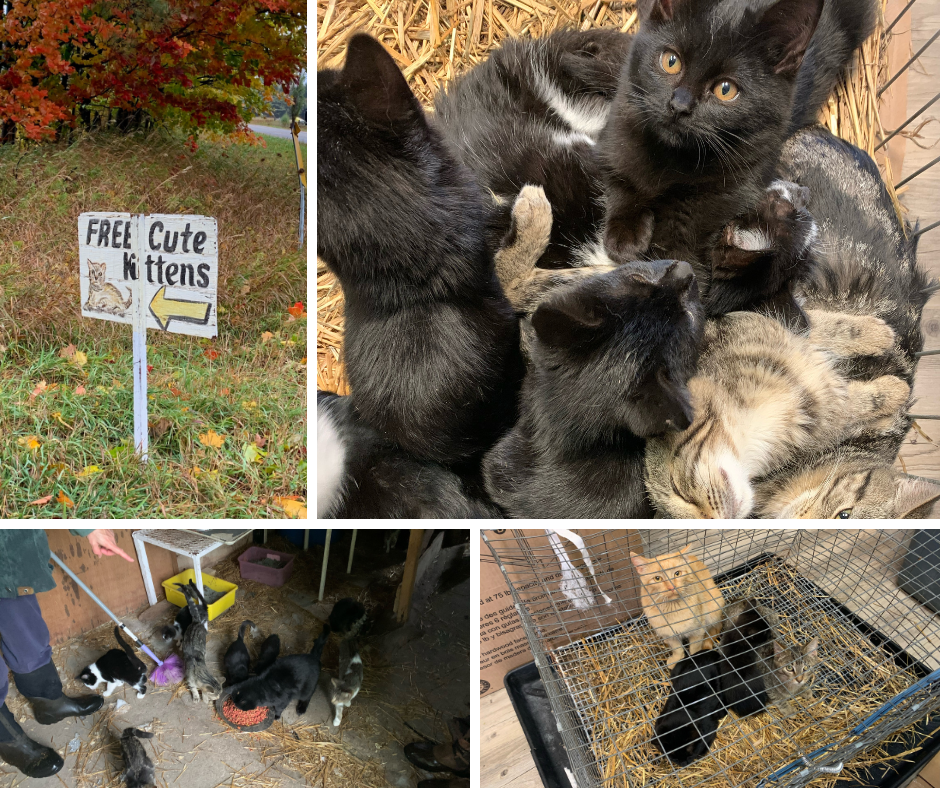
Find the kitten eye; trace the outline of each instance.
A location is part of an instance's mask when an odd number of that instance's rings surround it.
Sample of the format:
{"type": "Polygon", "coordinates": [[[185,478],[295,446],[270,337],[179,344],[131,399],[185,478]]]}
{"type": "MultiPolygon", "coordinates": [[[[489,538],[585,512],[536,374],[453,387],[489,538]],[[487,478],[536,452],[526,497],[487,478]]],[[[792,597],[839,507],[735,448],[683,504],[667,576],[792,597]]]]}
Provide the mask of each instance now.
{"type": "Polygon", "coordinates": [[[713,94],[721,100],[726,102],[734,100],[737,96],[739,91],[735,83],[729,80],[722,80],[714,86],[712,90],[713,94]]]}
{"type": "Polygon", "coordinates": [[[658,575],[654,577],[654,581],[658,582],[662,580],[661,576],[658,576],[658,575]]]}
{"type": "Polygon", "coordinates": [[[665,50],[662,54],[660,60],[661,66],[666,73],[671,74],[678,74],[682,68],[682,63],[677,53],[670,50],[665,50]]]}
{"type": "Polygon", "coordinates": [[[791,673],[795,670],[794,669],[792,665],[786,667],[786,671],[791,673]]]}
{"type": "Polygon", "coordinates": [[[674,576],[677,577],[678,577],[682,574],[681,571],[676,571],[674,576]]]}
{"type": "Polygon", "coordinates": [[[853,509],[851,507],[842,510],[838,512],[835,519],[851,519],[853,509]]]}

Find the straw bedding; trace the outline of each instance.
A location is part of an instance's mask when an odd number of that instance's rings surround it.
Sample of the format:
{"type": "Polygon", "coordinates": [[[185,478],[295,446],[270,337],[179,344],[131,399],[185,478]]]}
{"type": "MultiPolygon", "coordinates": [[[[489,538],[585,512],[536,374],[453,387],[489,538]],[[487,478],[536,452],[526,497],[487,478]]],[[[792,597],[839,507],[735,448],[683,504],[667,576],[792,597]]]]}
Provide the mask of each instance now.
{"type": "MultiPolygon", "coordinates": [[[[651,741],[653,725],[669,694],[668,672],[665,663],[670,650],[644,622],[607,637],[596,637],[557,650],[551,656],[574,700],[605,788],[633,788],[637,786],[723,788],[757,784],[761,777],[830,742],[839,740],[881,705],[919,679],[913,671],[900,669],[889,653],[875,645],[847,619],[781,562],[762,564],[741,577],[720,585],[726,600],[751,596],[777,610],[785,644],[805,643],[815,635],[820,638],[818,663],[813,681],[814,697],[793,700],[798,712],[786,720],[776,708],[743,720],[730,713],[722,722],[709,755],[677,772],[651,741]]],[[[887,755],[886,744],[903,741],[906,754],[919,748],[925,736],[909,730],[896,733],[846,764],[840,776],[819,775],[812,784],[829,788],[874,764],[899,757],[887,755]]]]}
{"type": "MultiPolygon", "coordinates": [[[[444,84],[481,61],[507,37],[537,37],[563,27],[579,28],[606,27],[634,32],[637,20],[635,1],[612,0],[428,0],[317,0],[317,69],[342,67],[346,41],[353,32],[366,32],[378,38],[392,54],[418,98],[430,109],[434,93],[444,84]]],[[[830,130],[872,154],[883,131],[878,109],[877,89],[888,80],[887,48],[880,23],[870,40],[862,48],[848,78],[843,79],[819,118],[830,130]]],[[[349,391],[342,363],[343,305],[341,287],[320,259],[317,263],[317,388],[346,395],[349,391]]],[[[889,162],[880,161],[889,191],[894,196],[889,162]]]]}

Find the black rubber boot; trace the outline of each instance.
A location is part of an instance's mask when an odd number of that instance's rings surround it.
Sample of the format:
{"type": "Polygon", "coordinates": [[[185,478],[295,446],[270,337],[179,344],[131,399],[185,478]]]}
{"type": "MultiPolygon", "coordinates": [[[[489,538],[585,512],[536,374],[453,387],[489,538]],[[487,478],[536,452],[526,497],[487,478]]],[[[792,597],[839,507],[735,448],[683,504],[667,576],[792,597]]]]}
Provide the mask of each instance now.
{"type": "Polygon", "coordinates": [[[0,707],[0,760],[11,765],[30,778],[40,778],[52,776],[62,769],[65,761],[53,750],[34,741],[27,736],[4,703],[0,707]]]}
{"type": "Polygon", "coordinates": [[[99,710],[104,702],[103,697],[95,694],[73,698],[63,695],[54,700],[42,698],[27,698],[31,705],[37,722],[44,725],[50,725],[72,716],[87,716],[99,710]]]}
{"type": "Polygon", "coordinates": [[[54,724],[71,716],[85,716],[93,713],[101,708],[104,702],[103,697],[96,694],[86,695],[73,699],[62,694],[62,685],[54,665],[51,661],[40,668],[29,673],[13,673],[14,681],[18,689],[31,704],[37,722],[45,725],[54,724]]]}

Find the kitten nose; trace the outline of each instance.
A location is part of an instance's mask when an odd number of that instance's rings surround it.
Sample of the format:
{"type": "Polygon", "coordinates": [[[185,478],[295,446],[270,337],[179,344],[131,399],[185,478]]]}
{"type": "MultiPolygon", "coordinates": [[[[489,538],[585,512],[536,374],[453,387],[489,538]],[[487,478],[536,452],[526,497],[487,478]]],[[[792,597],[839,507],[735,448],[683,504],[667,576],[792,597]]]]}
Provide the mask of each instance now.
{"type": "Polygon", "coordinates": [[[670,107],[675,114],[683,114],[687,113],[691,110],[693,103],[693,97],[691,91],[684,87],[679,86],[673,93],[670,103],[670,107]]]}

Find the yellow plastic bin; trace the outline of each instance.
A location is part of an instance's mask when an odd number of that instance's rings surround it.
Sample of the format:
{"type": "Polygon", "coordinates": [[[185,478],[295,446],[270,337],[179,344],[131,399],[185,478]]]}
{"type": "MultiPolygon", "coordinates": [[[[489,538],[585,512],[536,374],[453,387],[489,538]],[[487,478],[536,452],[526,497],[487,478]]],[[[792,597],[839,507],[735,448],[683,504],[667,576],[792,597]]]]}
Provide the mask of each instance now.
{"type": "MultiPolygon", "coordinates": [[[[204,587],[225,594],[220,598],[208,606],[209,620],[211,621],[230,608],[235,603],[235,594],[239,586],[202,572],[202,579],[204,587]]],[[[176,587],[177,583],[185,585],[191,580],[195,582],[195,571],[190,568],[162,582],[163,587],[168,601],[181,608],[187,604],[184,594],[176,587]]]]}

